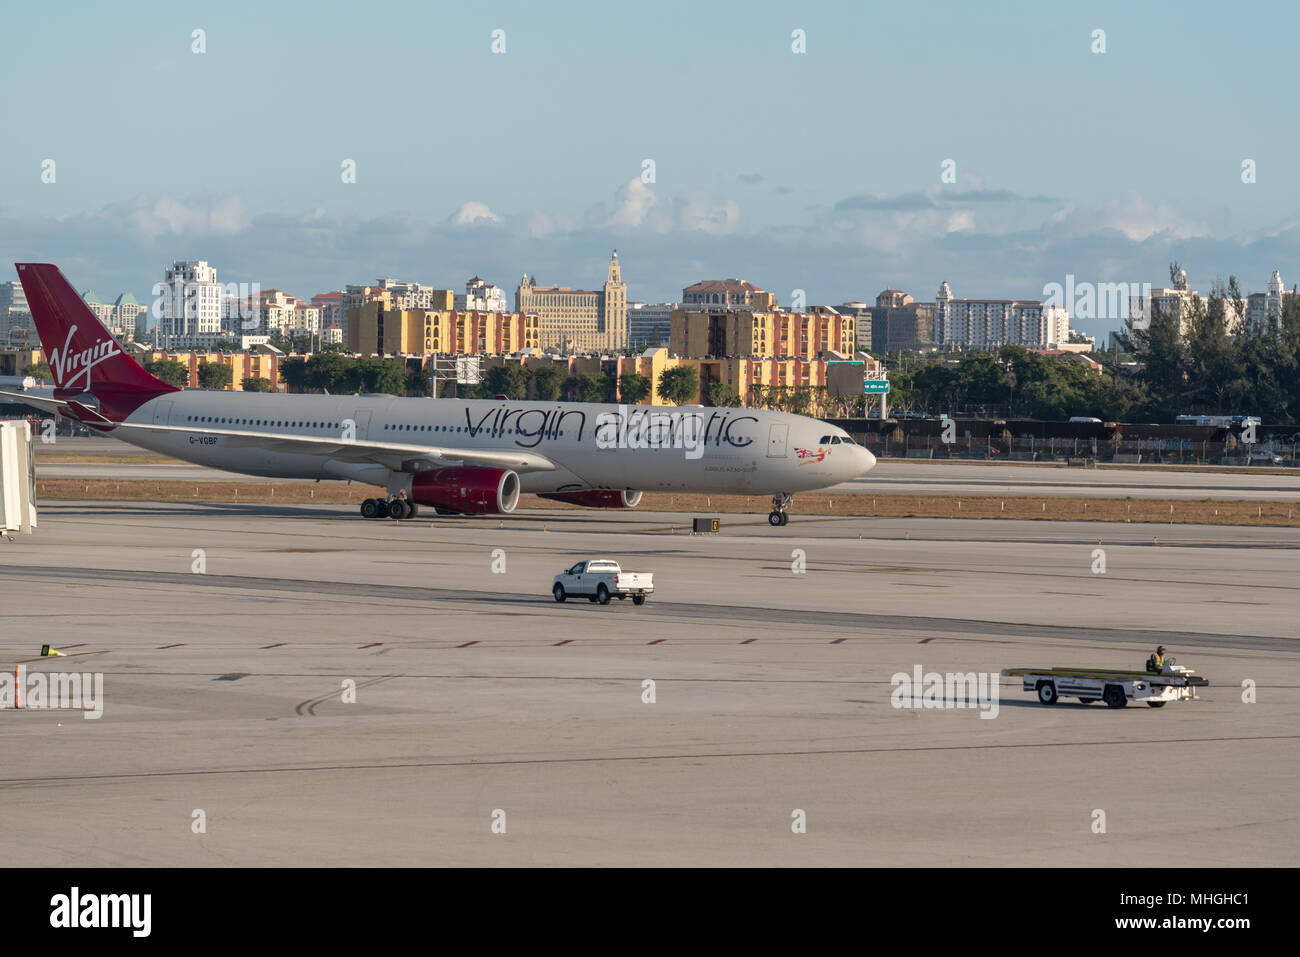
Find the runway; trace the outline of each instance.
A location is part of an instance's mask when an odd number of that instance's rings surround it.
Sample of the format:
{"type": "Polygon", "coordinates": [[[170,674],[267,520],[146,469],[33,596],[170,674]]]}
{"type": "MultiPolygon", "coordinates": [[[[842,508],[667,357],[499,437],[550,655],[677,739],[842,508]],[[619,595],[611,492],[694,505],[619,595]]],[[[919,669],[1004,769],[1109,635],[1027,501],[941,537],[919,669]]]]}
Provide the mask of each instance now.
{"type": "Polygon", "coordinates": [[[1128,466],[1084,469],[1025,463],[976,464],[882,459],[876,468],[858,480],[838,486],[833,491],[866,494],[912,493],[925,495],[1146,498],[1300,501],[1300,471],[1281,474],[1240,467],[1230,472],[1186,471],[1177,468],[1128,466]]]}
{"type": "MultiPolygon", "coordinates": [[[[1300,502],[1300,472],[1263,471],[1246,467],[1230,472],[1200,472],[1169,468],[1130,466],[1095,469],[1057,467],[1028,463],[985,464],[910,461],[884,458],[863,478],[831,488],[832,494],[912,494],[950,496],[1149,498],[1300,502]]],[[[139,464],[59,460],[108,455],[146,455],[145,451],[113,439],[60,439],[49,447],[38,446],[37,477],[62,480],[67,478],[197,482],[216,481],[283,482],[192,465],[149,462],[139,464]]]]}
{"type": "Polygon", "coordinates": [[[1300,553],[1288,529],[1175,527],[1158,533],[1122,525],[803,518],[774,530],[760,517],[725,516],[720,536],[684,535],[684,514],[553,511],[495,518],[366,523],[346,509],[60,502],[44,506],[37,535],[0,545],[6,599],[0,657],[8,664],[48,643],[73,652],[108,649],[90,660],[105,673],[105,716],[94,722],[56,712],[0,713],[6,819],[0,844],[14,850],[39,840],[48,864],[991,864],[1129,865],[1178,840],[1183,864],[1296,864],[1300,827],[1289,800],[1297,784],[1300,648],[1294,635],[1300,553]],[[1039,705],[1004,678],[997,714],[891,707],[891,676],[900,671],[992,671],[1021,666],[1138,667],[1155,642],[1212,679],[1201,700],[1160,709],[1039,705]],[[551,576],[584,555],[607,555],[656,576],[657,592],[644,607],[551,601],[551,576]],[[1257,681],[1258,703],[1242,703],[1242,680],[1257,681]],[[1107,834],[1091,831],[1096,808],[1107,811],[1107,834]],[[191,831],[194,810],[205,812],[206,834],[191,831]],[[342,702],[343,682],[356,682],[356,703],[342,702]],[[791,832],[794,812],[805,813],[807,833],[791,832]],[[1106,574],[1093,574],[1101,538],[1106,574]]]}

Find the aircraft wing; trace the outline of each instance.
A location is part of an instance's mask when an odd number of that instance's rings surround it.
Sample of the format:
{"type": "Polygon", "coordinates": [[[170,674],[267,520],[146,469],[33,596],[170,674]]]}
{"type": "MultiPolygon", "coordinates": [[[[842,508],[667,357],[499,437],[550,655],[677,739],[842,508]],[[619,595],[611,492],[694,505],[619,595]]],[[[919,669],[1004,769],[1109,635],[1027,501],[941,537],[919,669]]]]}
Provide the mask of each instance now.
{"type": "Polygon", "coordinates": [[[513,469],[517,472],[552,471],[557,467],[548,457],[526,450],[479,449],[369,441],[348,441],[341,438],[296,435],[273,432],[168,426],[154,424],[111,422],[105,418],[104,423],[114,428],[155,432],[169,432],[222,438],[226,447],[256,448],[270,451],[316,455],[346,461],[379,463],[395,471],[414,471],[414,462],[428,462],[439,466],[461,464],[513,469]]]}

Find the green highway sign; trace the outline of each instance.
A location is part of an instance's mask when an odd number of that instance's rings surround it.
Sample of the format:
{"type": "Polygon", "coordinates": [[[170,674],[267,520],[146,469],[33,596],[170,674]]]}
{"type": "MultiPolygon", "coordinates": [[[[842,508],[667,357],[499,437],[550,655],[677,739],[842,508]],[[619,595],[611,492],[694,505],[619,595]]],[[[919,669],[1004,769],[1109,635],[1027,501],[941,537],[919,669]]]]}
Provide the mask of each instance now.
{"type": "Polygon", "coordinates": [[[886,380],[864,380],[864,394],[884,394],[890,392],[890,383],[886,380]]]}

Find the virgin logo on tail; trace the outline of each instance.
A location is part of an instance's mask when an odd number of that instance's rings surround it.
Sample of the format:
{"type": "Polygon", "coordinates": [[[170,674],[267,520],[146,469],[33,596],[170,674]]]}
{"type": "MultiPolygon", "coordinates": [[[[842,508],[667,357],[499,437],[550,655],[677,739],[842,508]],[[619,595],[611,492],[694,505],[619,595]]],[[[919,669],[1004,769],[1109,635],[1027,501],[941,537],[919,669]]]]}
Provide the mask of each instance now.
{"type": "Polygon", "coordinates": [[[51,351],[49,361],[55,380],[60,388],[71,388],[76,381],[84,376],[84,387],[89,390],[91,383],[91,369],[100,363],[122,353],[113,339],[100,340],[90,347],[74,353],[69,352],[71,341],[78,328],[75,324],[69,328],[62,350],[57,348],[51,351]]]}

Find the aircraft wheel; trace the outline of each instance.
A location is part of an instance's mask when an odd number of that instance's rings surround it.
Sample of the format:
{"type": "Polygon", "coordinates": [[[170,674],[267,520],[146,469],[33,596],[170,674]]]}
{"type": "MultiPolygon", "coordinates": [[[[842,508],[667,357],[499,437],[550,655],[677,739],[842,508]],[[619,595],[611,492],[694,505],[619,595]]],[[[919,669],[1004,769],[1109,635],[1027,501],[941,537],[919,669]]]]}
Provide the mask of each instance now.
{"type": "Polygon", "coordinates": [[[554,586],[553,593],[556,603],[563,603],[566,598],[566,593],[563,584],[558,582],[554,586]]]}
{"type": "Polygon", "coordinates": [[[607,587],[602,582],[598,587],[596,599],[602,605],[608,604],[610,597],[607,587]]]}
{"type": "Polygon", "coordinates": [[[768,518],[770,526],[779,527],[785,524],[784,517],[785,519],[784,513],[774,511],[769,514],[768,518]]]}
{"type": "Polygon", "coordinates": [[[1055,705],[1059,700],[1059,696],[1054,682],[1048,681],[1039,682],[1036,689],[1040,703],[1047,705],[1055,705]]]}
{"type": "Polygon", "coordinates": [[[409,506],[403,499],[393,499],[388,504],[388,517],[395,520],[399,520],[407,517],[409,506]]]}
{"type": "Polygon", "coordinates": [[[780,525],[784,526],[788,525],[789,519],[789,514],[786,512],[781,512],[781,520],[780,525]]]}
{"type": "Polygon", "coordinates": [[[379,501],[372,498],[365,499],[359,508],[362,516],[369,519],[377,518],[380,513],[379,508],[379,501]]]}
{"type": "Polygon", "coordinates": [[[634,605],[639,606],[643,605],[646,600],[646,595],[636,595],[632,598],[634,605]]]}
{"type": "Polygon", "coordinates": [[[408,500],[407,505],[408,510],[406,517],[411,518],[417,516],[419,511],[417,504],[408,500]]]}

